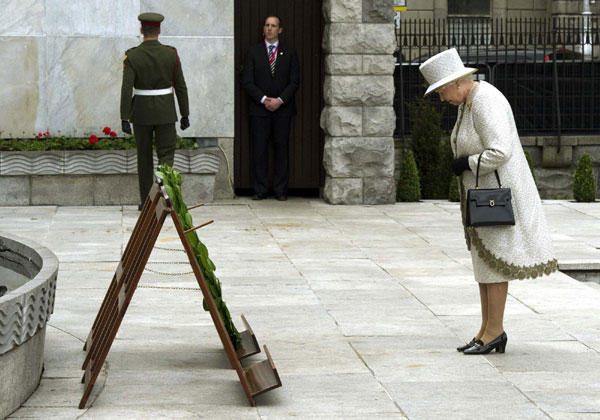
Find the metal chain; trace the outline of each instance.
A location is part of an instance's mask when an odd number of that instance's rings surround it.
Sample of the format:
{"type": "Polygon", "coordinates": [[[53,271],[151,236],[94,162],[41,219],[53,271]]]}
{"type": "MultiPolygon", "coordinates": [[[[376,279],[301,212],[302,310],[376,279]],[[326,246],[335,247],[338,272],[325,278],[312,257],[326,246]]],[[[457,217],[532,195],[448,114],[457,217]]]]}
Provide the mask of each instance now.
{"type": "Polygon", "coordinates": [[[169,251],[178,252],[185,252],[185,250],[183,249],[173,248],[169,248],[157,246],[155,244],[154,249],[156,249],[169,251]]]}
{"type": "Polygon", "coordinates": [[[197,288],[176,287],[154,286],[150,286],[138,285],[138,288],[153,289],[159,289],[178,290],[186,290],[197,291],[201,291],[201,289],[197,288]]]}
{"type": "Polygon", "coordinates": [[[150,261],[146,263],[149,264],[160,264],[164,265],[181,264],[189,264],[189,261],[150,261]]]}
{"type": "MultiPolygon", "coordinates": [[[[176,276],[174,277],[183,276],[194,274],[194,271],[176,273],[172,273],[164,272],[153,270],[145,266],[144,270],[145,270],[152,273],[165,276],[176,276]]],[[[185,264],[189,264],[189,262],[188,261],[178,262],[179,261],[165,262],[151,261],[146,264],[160,264],[164,265],[185,264]]]]}
{"type": "Polygon", "coordinates": [[[194,273],[193,271],[187,272],[174,273],[162,272],[150,269],[151,268],[145,267],[144,270],[152,273],[165,276],[169,276],[180,277],[189,275],[194,273]]]}

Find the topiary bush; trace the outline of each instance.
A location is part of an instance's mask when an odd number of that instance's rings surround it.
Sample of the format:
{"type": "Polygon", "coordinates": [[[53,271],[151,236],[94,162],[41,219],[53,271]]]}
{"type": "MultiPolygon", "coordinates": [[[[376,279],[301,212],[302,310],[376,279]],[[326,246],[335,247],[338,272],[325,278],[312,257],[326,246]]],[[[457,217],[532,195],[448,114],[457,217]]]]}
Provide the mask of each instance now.
{"type": "Polygon", "coordinates": [[[459,180],[458,176],[453,176],[450,182],[449,190],[448,195],[448,200],[452,202],[460,202],[459,180]]]}
{"type": "Polygon", "coordinates": [[[421,193],[419,175],[414,156],[412,150],[404,150],[401,163],[399,180],[397,188],[397,201],[404,202],[418,202],[421,198],[421,193]]]}
{"type": "Polygon", "coordinates": [[[531,156],[529,152],[528,151],[524,151],[525,156],[532,175],[534,182],[537,188],[537,181],[531,156]]]}
{"type": "Polygon", "coordinates": [[[443,180],[439,179],[440,157],[440,143],[443,133],[441,126],[441,120],[442,114],[438,111],[424,98],[419,98],[415,102],[407,104],[409,110],[412,133],[412,149],[417,167],[420,175],[421,187],[421,196],[424,198],[440,198],[440,190],[442,197],[446,196],[449,179],[443,180]]]}
{"type": "Polygon", "coordinates": [[[577,164],[575,174],[573,186],[574,199],[579,202],[591,202],[595,201],[596,195],[596,185],[590,155],[586,153],[579,159],[577,164]]]}

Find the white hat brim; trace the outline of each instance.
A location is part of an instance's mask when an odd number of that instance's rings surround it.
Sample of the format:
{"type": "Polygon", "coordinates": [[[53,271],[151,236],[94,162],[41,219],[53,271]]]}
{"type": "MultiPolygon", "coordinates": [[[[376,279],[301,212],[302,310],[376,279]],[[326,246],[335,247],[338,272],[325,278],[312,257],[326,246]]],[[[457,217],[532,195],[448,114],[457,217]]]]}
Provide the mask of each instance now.
{"type": "Polygon", "coordinates": [[[435,91],[435,90],[452,83],[467,76],[477,72],[477,69],[466,67],[430,85],[425,92],[424,97],[435,91]]]}

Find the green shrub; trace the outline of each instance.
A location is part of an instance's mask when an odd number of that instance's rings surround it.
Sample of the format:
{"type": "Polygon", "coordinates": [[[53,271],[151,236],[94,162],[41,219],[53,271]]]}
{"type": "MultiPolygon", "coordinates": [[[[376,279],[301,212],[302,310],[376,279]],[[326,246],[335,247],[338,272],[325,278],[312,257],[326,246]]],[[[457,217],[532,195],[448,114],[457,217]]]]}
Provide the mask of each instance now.
{"type": "Polygon", "coordinates": [[[421,185],[421,196],[424,198],[440,198],[440,190],[442,196],[445,197],[447,193],[447,187],[449,180],[441,180],[439,176],[440,160],[440,143],[443,132],[441,126],[441,113],[436,110],[426,99],[421,98],[412,103],[407,104],[409,110],[411,123],[412,137],[412,148],[416,164],[420,175],[421,185]]]}
{"type": "Polygon", "coordinates": [[[421,197],[419,175],[412,150],[404,150],[401,163],[399,180],[397,190],[397,201],[406,202],[414,202],[419,201],[421,197]]]}
{"type": "MultiPolygon", "coordinates": [[[[84,138],[60,136],[56,137],[49,136],[40,138],[8,138],[0,139],[0,151],[46,151],[69,150],[129,150],[136,149],[135,137],[131,136],[121,138],[100,137],[95,143],[91,143],[88,137],[84,138]]],[[[176,147],[178,149],[196,149],[198,144],[192,139],[182,138],[178,136],[176,147]]]]}
{"type": "Polygon", "coordinates": [[[537,181],[531,156],[529,152],[528,151],[524,151],[525,156],[533,178],[534,182],[537,188],[537,181]]]}
{"type": "Polygon", "coordinates": [[[449,190],[448,195],[448,200],[452,202],[460,202],[459,180],[458,176],[453,176],[450,182],[449,190]]]}
{"type": "Polygon", "coordinates": [[[577,164],[574,180],[573,189],[575,200],[579,202],[591,202],[595,201],[596,193],[596,186],[590,155],[586,153],[580,158],[577,164]]]}

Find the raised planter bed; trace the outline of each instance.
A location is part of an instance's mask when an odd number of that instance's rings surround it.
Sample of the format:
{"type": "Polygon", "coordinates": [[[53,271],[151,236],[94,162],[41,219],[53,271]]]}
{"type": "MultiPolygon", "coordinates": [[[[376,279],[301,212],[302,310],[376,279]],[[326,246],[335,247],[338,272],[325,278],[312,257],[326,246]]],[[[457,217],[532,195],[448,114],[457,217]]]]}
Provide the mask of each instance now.
{"type": "MultiPolygon", "coordinates": [[[[0,152],[0,205],[8,206],[23,205],[137,205],[139,200],[136,150],[81,150],[83,151],[0,152]]],[[[174,168],[184,177],[183,189],[187,200],[210,202],[214,200],[215,177],[220,167],[220,150],[216,147],[209,147],[196,150],[176,150],[174,168]]],[[[159,163],[155,157],[155,167],[159,163]]]]}

